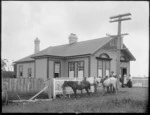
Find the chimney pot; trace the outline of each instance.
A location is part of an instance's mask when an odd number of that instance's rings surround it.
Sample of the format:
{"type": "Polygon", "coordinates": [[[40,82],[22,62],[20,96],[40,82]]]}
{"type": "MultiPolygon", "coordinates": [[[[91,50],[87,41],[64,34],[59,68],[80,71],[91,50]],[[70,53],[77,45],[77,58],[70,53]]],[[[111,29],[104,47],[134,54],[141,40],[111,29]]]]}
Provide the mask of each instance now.
{"type": "Polygon", "coordinates": [[[34,53],[36,53],[40,51],[40,47],[39,43],[40,45],[40,41],[37,37],[34,41],[35,45],[34,53]]]}
{"type": "Polygon", "coordinates": [[[76,35],[77,34],[71,33],[68,39],[69,39],[69,44],[73,44],[77,42],[78,39],[76,35]]]}

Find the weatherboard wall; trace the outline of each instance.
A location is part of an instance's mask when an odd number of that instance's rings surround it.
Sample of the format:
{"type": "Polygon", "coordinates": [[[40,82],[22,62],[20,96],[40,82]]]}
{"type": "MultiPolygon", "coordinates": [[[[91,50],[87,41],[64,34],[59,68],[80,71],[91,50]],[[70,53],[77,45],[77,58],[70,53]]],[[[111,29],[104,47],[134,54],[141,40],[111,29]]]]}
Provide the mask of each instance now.
{"type": "Polygon", "coordinates": [[[36,78],[40,78],[47,79],[47,58],[43,58],[41,59],[36,59],[35,61],[35,65],[36,69],[35,67],[35,74],[36,72],[35,76],[36,78]]]}
{"type": "Polygon", "coordinates": [[[20,77],[19,72],[19,67],[20,65],[23,66],[23,78],[28,78],[28,68],[31,68],[31,78],[34,78],[34,62],[28,62],[24,63],[18,63],[17,66],[17,78],[20,77]]]}
{"type": "MultiPolygon", "coordinates": [[[[90,66],[91,64],[90,68],[91,72],[90,71],[92,77],[93,76],[98,76],[97,68],[98,64],[97,66],[97,61],[96,57],[98,57],[102,54],[104,53],[108,54],[111,59],[110,62],[110,72],[113,71],[114,71],[115,75],[116,73],[116,58],[117,60],[116,50],[110,50],[104,49],[100,49],[100,50],[95,53],[95,54],[91,56],[91,62],[90,66]]],[[[125,62],[125,64],[122,64],[124,62],[121,62],[121,68],[122,67],[126,67],[127,69],[127,75],[131,74],[130,73],[130,62],[125,62]]],[[[122,56],[123,56],[122,52],[121,55],[122,56]]]]}

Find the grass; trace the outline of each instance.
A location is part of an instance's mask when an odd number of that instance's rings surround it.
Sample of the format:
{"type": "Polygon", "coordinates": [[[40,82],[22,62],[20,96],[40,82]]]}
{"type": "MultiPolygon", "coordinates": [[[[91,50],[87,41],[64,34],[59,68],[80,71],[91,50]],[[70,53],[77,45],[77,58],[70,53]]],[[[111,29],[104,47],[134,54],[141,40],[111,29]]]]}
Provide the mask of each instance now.
{"type": "MultiPolygon", "coordinates": [[[[11,100],[19,100],[20,97],[21,99],[29,99],[34,96],[35,94],[37,94],[38,92],[21,93],[21,92],[8,92],[8,100],[12,101],[11,100]],[[17,96],[17,95],[19,95],[17,96]],[[18,97],[18,96],[20,96],[18,97]]],[[[42,93],[35,98],[42,98],[42,99],[47,99],[48,98],[48,94],[47,93],[42,93]]]]}
{"type": "Polygon", "coordinates": [[[107,94],[104,96],[102,96],[101,91],[97,91],[99,92],[96,94],[91,94],[91,97],[90,97],[86,94],[80,95],[76,100],[72,94],[71,97],[72,98],[67,98],[61,99],[63,98],[58,98],[52,101],[46,102],[40,102],[40,101],[32,103],[9,103],[8,106],[3,106],[2,108],[2,112],[6,113],[15,112],[24,113],[28,112],[30,113],[35,112],[54,113],[72,112],[81,113],[91,113],[95,112],[102,113],[119,113],[127,113],[125,112],[132,113],[142,113],[146,112],[147,108],[148,100],[148,88],[123,88],[116,94],[107,94]]]}

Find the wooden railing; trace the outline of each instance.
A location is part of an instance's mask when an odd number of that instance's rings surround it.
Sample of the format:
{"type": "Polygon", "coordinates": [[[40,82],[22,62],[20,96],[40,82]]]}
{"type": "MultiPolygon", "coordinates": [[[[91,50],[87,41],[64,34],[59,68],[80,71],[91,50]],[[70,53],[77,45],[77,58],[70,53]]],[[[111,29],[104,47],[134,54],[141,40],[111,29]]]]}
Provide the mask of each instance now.
{"type": "MultiPolygon", "coordinates": [[[[67,78],[54,78],[53,81],[53,98],[55,98],[57,94],[62,94],[63,92],[62,87],[62,83],[63,85],[64,81],[81,81],[84,79],[76,78],[71,78],[65,77],[67,78]]],[[[74,92],[73,91],[70,87],[66,87],[66,94],[70,94],[74,92]]],[[[94,87],[92,84],[91,88],[91,92],[94,92],[94,87]]],[[[80,93],[79,89],[78,91],[77,89],[77,93],[80,93]]],[[[85,91],[86,90],[83,90],[83,94],[85,91]]]]}
{"type": "Polygon", "coordinates": [[[148,87],[149,86],[148,82],[148,78],[143,78],[133,77],[132,79],[133,87],[148,87]]]}
{"type": "Polygon", "coordinates": [[[2,82],[7,82],[8,84],[8,91],[23,92],[35,92],[39,91],[44,88],[45,84],[43,79],[35,78],[2,78],[2,82]]]}

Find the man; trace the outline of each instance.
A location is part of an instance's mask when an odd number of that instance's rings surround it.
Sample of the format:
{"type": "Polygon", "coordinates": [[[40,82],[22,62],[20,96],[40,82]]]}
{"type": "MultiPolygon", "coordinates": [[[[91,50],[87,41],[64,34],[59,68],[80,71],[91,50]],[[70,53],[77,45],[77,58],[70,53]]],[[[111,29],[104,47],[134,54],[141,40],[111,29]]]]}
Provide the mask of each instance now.
{"type": "Polygon", "coordinates": [[[114,77],[114,72],[112,71],[110,75],[110,77],[114,77]]]}

